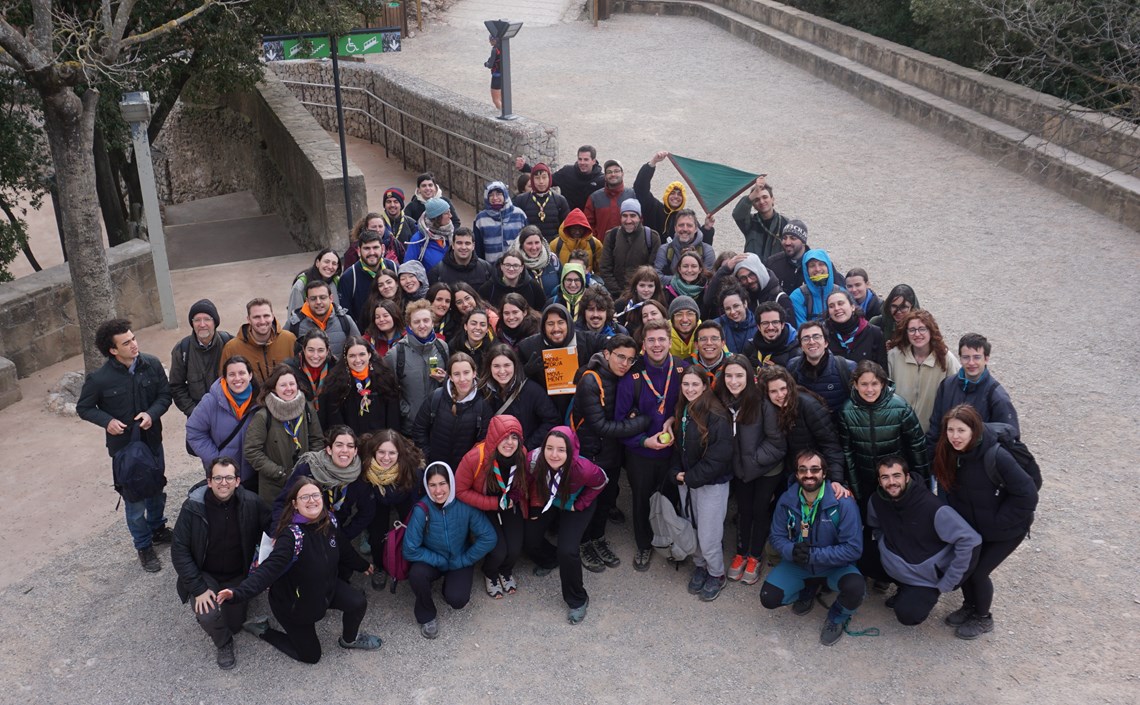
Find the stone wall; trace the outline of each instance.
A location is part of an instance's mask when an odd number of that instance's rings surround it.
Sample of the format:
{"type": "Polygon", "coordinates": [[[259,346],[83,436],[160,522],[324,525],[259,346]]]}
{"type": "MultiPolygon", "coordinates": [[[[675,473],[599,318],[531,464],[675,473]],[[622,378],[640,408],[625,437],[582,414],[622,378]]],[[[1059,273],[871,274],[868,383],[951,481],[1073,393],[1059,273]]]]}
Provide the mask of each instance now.
{"type": "Polygon", "coordinates": [[[1057,100],[846,27],[767,0],[714,0],[708,3],[685,0],[621,0],[620,9],[629,12],[693,16],[705,20],[746,41],[845,90],[885,112],[915,124],[993,160],[1130,227],[1140,230],[1140,178],[1098,159],[1118,146],[1140,156],[1139,141],[1117,125],[1103,124],[1082,138],[1073,137],[1056,117],[1057,100]],[[1070,147],[1085,147],[1097,156],[1084,156],[1049,141],[1044,135],[1070,140],[1070,147]]]}
{"type": "Polygon", "coordinates": [[[18,381],[18,377],[17,370],[14,364],[6,358],[0,357],[0,410],[21,400],[22,394],[18,381]]]}
{"type": "MultiPolygon", "coordinates": [[[[525,154],[533,161],[553,162],[557,154],[557,128],[523,117],[506,122],[489,113],[486,104],[452,92],[397,69],[381,65],[344,62],[340,68],[346,133],[386,146],[389,157],[402,160],[406,169],[413,171],[432,171],[447,193],[482,208],[483,189],[488,180],[500,180],[512,185],[516,174],[513,164],[514,155],[525,154]]],[[[331,66],[328,61],[295,61],[274,63],[272,69],[282,80],[316,85],[288,85],[326,130],[337,130],[331,66]]]]}
{"type": "MultiPolygon", "coordinates": [[[[156,144],[155,163],[160,198],[165,203],[176,203],[247,190],[252,192],[263,213],[277,213],[286,222],[295,241],[303,248],[314,250],[343,243],[345,229],[343,185],[339,147],[313,117],[273,75],[269,74],[253,91],[177,105],[156,144]]],[[[350,162],[348,172],[352,212],[363,214],[367,206],[363,173],[350,162]]]]}
{"type": "MultiPolygon", "coordinates": [[[[72,283],[67,264],[62,264],[0,285],[0,330],[5,331],[0,338],[0,357],[11,360],[21,378],[82,352],[72,283]]],[[[131,320],[134,327],[140,329],[160,322],[161,318],[150,244],[142,240],[134,240],[106,251],[119,315],[131,320]]]]}

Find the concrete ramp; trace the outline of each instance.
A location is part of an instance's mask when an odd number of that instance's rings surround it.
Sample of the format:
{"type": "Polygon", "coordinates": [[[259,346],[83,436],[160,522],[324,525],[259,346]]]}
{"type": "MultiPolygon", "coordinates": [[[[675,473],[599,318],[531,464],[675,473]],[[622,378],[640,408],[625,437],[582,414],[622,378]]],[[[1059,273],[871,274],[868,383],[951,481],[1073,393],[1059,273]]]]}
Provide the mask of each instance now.
{"type": "Polygon", "coordinates": [[[491,19],[508,19],[513,22],[522,21],[528,27],[543,27],[557,24],[566,19],[575,19],[584,5],[583,0],[460,0],[446,12],[446,22],[453,26],[471,25],[483,31],[483,21],[491,19]]]}
{"type": "Polygon", "coordinates": [[[175,270],[299,253],[300,250],[291,237],[284,221],[276,214],[263,215],[250,192],[240,192],[168,206],[164,209],[166,238],[171,269],[175,270]]]}

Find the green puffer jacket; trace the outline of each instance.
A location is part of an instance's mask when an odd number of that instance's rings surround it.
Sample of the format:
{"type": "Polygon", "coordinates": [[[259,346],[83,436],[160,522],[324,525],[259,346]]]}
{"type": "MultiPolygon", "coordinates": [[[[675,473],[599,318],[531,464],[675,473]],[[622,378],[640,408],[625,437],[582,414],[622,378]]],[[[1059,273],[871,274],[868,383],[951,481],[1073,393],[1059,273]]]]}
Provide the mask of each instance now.
{"type": "Polygon", "coordinates": [[[894,392],[894,384],[889,382],[875,402],[869,403],[863,400],[854,386],[839,415],[839,435],[847,466],[847,483],[862,506],[877,486],[875,465],[877,460],[889,455],[901,455],[909,464],[912,471],[927,479],[931,473],[923,431],[917,417],[908,403],[894,392]]]}

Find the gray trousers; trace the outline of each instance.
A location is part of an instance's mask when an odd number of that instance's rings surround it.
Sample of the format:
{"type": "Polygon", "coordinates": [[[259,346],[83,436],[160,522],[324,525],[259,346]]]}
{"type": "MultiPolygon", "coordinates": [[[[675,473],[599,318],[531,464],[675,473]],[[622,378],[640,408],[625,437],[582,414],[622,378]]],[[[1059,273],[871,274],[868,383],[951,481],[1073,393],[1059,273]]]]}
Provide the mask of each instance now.
{"type": "MultiPolygon", "coordinates": [[[[221,647],[231,640],[233,634],[240,632],[247,615],[248,602],[235,603],[231,600],[219,606],[215,603],[214,608],[203,614],[194,613],[198,623],[214,643],[216,647],[221,647]]],[[[229,588],[236,588],[243,580],[239,578],[221,583],[208,573],[203,572],[202,576],[208,587],[216,593],[222,589],[229,588]]],[[[194,596],[190,597],[188,604],[194,612],[194,596]]]]}
{"type": "Polygon", "coordinates": [[[723,544],[724,523],[726,517],[730,486],[727,482],[692,489],[682,485],[680,491],[682,506],[688,504],[696,529],[698,549],[693,558],[695,566],[705,567],[711,576],[720,577],[725,575],[723,544]]]}

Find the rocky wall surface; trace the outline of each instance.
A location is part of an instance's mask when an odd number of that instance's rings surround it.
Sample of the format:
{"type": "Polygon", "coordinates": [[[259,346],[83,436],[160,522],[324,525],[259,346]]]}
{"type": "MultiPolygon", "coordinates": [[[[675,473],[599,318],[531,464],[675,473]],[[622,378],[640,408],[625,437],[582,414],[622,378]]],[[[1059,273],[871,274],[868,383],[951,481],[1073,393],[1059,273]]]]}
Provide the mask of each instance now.
{"type": "MultiPolygon", "coordinates": [[[[432,171],[447,193],[481,208],[484,184],[493,179],[512,184],[517,173],[512,162],[515,155],[525,154],[533,161],[553,162],[557,154],[557,128],[522,116],[508,122],[487,114],[486,105],[418,78],[403,71],[381,65],[344,62],[340,68],[346,134],[385,145],[389,157],[402,160],[409,171],[432,171]]],[[[337,130],[331,65],[328,61],[277,62],[272,69],[326,130],[337,130]]]]}
{"type": "MultiPolygon", "coordinates": [[[[10,360],[21,378],[82,352],[72,281],[67,264],[62,264],[0,285],[0,329],[5,333],[0,338],[0,357],[10,360]]],[[[133,241],[108,249],[107,254],[118,314],[131,320],[134,327],[140,329],[159,322],[161,318],[150,243],[142,240],[133,241]]]]}

